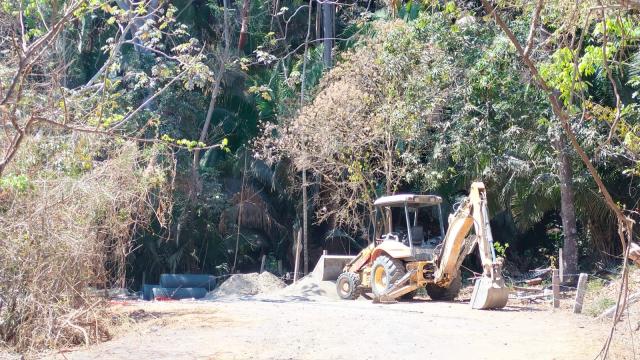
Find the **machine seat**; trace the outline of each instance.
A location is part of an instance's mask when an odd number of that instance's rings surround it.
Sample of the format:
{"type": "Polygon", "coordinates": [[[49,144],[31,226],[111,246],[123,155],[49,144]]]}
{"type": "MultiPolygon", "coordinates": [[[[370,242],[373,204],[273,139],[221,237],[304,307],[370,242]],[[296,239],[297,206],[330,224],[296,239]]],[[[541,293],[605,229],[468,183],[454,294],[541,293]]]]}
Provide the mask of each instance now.
{"type": "Polygon", "coordinates": [[[424,241],[424,231],[422,226],[413,226],[411,229],[411,235],[412,241],[414,245],[421,245],[424,241]]]}

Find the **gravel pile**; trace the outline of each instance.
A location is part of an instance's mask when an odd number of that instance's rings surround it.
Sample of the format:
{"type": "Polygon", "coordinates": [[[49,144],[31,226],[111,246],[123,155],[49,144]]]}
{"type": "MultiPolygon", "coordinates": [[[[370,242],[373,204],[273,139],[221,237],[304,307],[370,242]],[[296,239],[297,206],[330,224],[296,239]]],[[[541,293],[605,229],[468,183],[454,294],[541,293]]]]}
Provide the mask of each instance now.
{"type": "Polygon", "coordinates": [[[252,296],[258,294],[270,292],[283,288],[286,286],[284,282],[274,275],[268,272],[262,272],[264,273],[235,274],[231,276],[226,280],[216,289],[208,293],[205,299],[210,300],[214,300],[220,298],[231,297],[252,296]]]}
{"type": "Polygon", "coordinates": [[[293,301],[315,301],[338,300],[339,298],[336,291],[336,284],[332,281],[325,281],[319,280],[313,276],[310,275],[303,278],[296,283],[274,291],[258,294],[256,298],[293,301]]]}
{"type": "Polygon", "coordinates": [[[288,286],[276,276],[268,272],[261,273],[237,274],[231,276],[217,288],[206,295],[205,300],[218,300],[245,297],[251,297],[257,299],[279,300],[292,301],[317,301],[338,300],[335,282],[319,280],[312,275],[307,276],[301,279],[296,283],[288,286]]]}

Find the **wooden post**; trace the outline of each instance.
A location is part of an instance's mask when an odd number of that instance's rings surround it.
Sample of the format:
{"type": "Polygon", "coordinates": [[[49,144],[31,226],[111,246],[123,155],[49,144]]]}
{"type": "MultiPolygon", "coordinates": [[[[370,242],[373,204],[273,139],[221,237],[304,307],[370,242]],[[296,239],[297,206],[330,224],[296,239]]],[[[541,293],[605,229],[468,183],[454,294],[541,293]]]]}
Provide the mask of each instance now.
{"type": "Polygon", "coordinates": [[[298,278],[299,265],[300,249],[302,237],[302,231],[300,228],[298,231],[296,245],[296,251],[294,269],[294,278],[293,282],[296,283],[298,278]]]}
{"type": "Polygon", "coordinates": [[[261,264],[259,273],[260,273],[264,272],[266,261],[266,255],[262,255],[261,264]]]}
{"type": "Polygon", "coordinates": [[[585,273],[580,273],[578,282],[576,295],[574,305],[573,312],[577,314],[581,313],[582,309],[586,286],[588,275],[585,273]]]}
{"type": "Polygon", "coordinates": [[[552,281],[553,301],[553,307],[555,308],[559,308],[560,304],[560,300],[559,298],[560,294],[559,287],[559,270],[557,269],[553,269],[552,281]]]}

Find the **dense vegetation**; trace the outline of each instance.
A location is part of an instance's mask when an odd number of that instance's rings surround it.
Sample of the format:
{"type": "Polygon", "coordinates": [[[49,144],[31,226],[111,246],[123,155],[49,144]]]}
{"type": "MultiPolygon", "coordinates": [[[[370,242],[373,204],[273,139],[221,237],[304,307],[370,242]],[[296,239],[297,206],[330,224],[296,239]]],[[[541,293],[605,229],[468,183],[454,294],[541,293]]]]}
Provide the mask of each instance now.
{"type": "Polygon", "coordinates": [[[366,2],[182,0],[7,0],[0,7],[0,340],[21,349],[57,346],[107,337],[91,312],[100,308],[86,290],[118,286],[134,288],[157,279],[161,272],[203,272],[219,274],[257,270],[264,255],[270,270],[292,271],[297,230],[304,228],[305,269],[325,250],[352,253],[368,242],[372,200],[381,195],[402,192],[437,193],[444,197],[447,212],[476,178],[488,186],[496,248],[508,257],[510,272],[557,264],[558,249],[563,247],[569,272],[616,263],[634,234],[631,224],[638,214],[640,163],[640,5],[633,1],[610,2],[449,1],[366,2]]]}

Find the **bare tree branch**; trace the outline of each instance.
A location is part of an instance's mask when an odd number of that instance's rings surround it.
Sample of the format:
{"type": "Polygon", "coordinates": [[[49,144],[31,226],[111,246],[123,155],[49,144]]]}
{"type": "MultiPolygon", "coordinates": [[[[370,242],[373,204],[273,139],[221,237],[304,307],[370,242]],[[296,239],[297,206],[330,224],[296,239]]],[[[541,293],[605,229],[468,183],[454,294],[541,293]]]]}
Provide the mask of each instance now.
{"type": "Polygon", "coordinates": [[[538,26],[541,11],[543,7],[544,0],[538,0],[532,16],[532,20],[530,25],[529,34],[527,40],[526,48],[524,50],[524,55],[528,57],[533,48],[534,44],[536,30],[538,26]]]}

